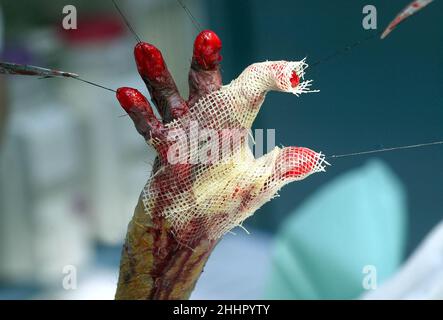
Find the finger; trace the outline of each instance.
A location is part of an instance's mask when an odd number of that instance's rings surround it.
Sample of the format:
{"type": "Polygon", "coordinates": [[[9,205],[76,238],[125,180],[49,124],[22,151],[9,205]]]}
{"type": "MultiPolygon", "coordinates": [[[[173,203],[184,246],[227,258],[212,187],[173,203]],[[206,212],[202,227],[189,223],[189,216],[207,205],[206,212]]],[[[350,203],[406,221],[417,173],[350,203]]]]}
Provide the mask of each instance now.
{"type": "Polygon", "coordinates": [[[236,119],[242,127],[247,128],[251,127],[265,99],[267,93],[272,90],[292,93],[298,96],[299,94],[309,92],[316,92],[316,90],[310,90],[311,80],[303,81],[304,71],[307,65],[303,60],[294,62],[282,61],[270,61],[255,63],[249,66],[234,80],[228,85],[224,86],[223,91],[230,101],[225,104],[232,106],[233,110],[236,114],[236,119]]]}
{"type": "Polygon", "coordinates": [[[148,140],[152,138],[163,139],[165,130],[163,123],[156,118],[156,117],[147,99],[136,89],[125,87],[117,89],[116,97],[123,108],[126,111],[133,121],[138,132],[148,140]]]}
{"type": "Polygon", "coordinates": [[[276,163],[275,173],[276,177],[286,183],[292,181],[301,180],[314,173],[318,172],[325,171],[325,166],[330,164],[324,160],[324,155],[303,147],[288,147],[283,149],[276,163]]]}
{"type": "Polygon", "coordinates": [[[316,172],[325,171],[325,164],[324,155],[306,148],[298,147],[290,147],[281,149],[277,147],[274,150],[258,158],[248,165],[248,170],[236,184],[233,189],[232,198],[240,198],[238,212],[242,212],[246,209],[254,208],[258,208],[265,203],[275,197],[278,191],[285,185],[293,181],[301,180],[316,172]]]}
{"type": "Polygon", "coordinates": [[[154,46],[144,42],[140,42],[135,47],[134,54],[138,70],[149,91],[150,95],[163,119],[163,122],[166,123],[181,116],[187,112],[188,108],[186,103],[181,97],[178,91],[175,83],[167,67],[160,51],[154,46]]]}
{"type": "Polygon", "coordinates": [[[194,44],[193,56],[189,76],[189,86],[190,90],[188,102],[192,104],[202,96],[218,89],[222,86],[222,79],[220,71],[220,62],[222,58],[220,52],[222,45],[221,41],[217,35],[212,31],[208,30],[203,30],[196,38],[194,44]]]}
{"type": "Polygon", "coordinates": [[[266,173],[270,167],[271,171],[269,175],[263,175],[267,177],[260,192],[264,198],[272,196],[282,187],[289,182],[301,180],[314,173],[325,171],[325,166],[330,164],[324,160],[324,155],[303,147],[287,147],[282,149],[276,148],[271,152],[261,157],[257,160],[265,170],[266,173]]]}

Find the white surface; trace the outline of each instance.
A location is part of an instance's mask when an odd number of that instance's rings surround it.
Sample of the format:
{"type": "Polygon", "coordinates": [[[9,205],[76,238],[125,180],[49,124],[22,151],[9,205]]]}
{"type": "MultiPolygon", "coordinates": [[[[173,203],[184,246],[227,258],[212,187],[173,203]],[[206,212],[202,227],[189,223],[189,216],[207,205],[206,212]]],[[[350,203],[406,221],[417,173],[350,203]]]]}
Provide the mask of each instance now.
{"type": "Polygon", "coordinates": [[[443,299],[443,220],[435,227],[398,272],[389,280],[379,288],[363,296],[364,299],[443,299]]]}

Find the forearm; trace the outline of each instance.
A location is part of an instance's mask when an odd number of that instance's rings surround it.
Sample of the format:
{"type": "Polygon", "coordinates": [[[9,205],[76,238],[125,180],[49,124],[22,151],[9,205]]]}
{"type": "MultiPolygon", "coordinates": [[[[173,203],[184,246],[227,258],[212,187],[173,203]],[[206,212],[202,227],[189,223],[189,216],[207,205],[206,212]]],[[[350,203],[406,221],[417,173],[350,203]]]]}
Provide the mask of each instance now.
{"type": "Polygon", "coordinates": [[[153,217],[145,211],[143,203],[140,198],[129,226],[126,239],[123,247],[117,291],[115,299],[188,299],[216,242],[207,240],[202,240],[192,249],[182,245],[176,241],[166,220],[161,217],[153,217]]]}

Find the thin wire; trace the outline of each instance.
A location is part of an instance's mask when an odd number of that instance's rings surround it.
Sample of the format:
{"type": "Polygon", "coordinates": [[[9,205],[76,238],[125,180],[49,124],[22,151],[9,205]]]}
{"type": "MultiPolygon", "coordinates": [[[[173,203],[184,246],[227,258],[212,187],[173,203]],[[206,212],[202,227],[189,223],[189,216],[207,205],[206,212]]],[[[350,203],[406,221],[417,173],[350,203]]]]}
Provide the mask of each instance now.
{"type": "Polygon", "coordinates": [[[124,21],[126,25],[131,32],[134,36],[136,39],[139,44],[141,41],[140,37],[139,37],[132,26],[129,22],[126,17],[121,10],[115,0],[112,0],[113,3],[116,9],[124,21]]]}
{"type": "Polygon", "coordinates": [[[311,64],[310,65],[311,69],[316,66],[320,64],[328,61],[342,55],[351,50],[370,40],[371,40],[379,36],[383,32],[376,32],[347,46],[343,48],[337,50],[331,54],[322,58],[311,64]]]}
{"type": "Polygon", "coordinates": [[[326,157],[325,159],[341,158],[348,157],[363,155],[377,153],[407,149],[418,148],[435,145],[439,145],[443,144],[443,139],[442,141],[438,141],[427,143],[403,146],[386,148],[372,150],[366,151],[357,152],[345,154],[333,155],[326,157]]]}
{"type": "Polygon", "coordinates": [[[202,31],[202,27],[200,24],[189,9],[187,8],[181,0],[177,0],[177,1],[179,4],[185,11],[188,15],[190,19],[194,26],[199,32],[202,31]]]}
{"type": "MultiPolygon", "coordinates": [[[[77,80],[94,86],[100,88],[116,93],[117,91],[113,89],[109,88],[94,82],[83,79],[78,76],[67,76],[64,78],[68,78],[77,80]]],[[[58,77],[52,76],[43,76],[45,77],[41,77],[37,78],[40,80],[47,79],[53,79],[58,77]]]]}
{"type": "Polygon", "coordinates": [[[109,88],[93,82],[83,79],[79,77],[72,77],[70,78],[75,79],[82,82],[98,87],[112,92],[116,93],[116,90],[112,89],[109,88]]]}

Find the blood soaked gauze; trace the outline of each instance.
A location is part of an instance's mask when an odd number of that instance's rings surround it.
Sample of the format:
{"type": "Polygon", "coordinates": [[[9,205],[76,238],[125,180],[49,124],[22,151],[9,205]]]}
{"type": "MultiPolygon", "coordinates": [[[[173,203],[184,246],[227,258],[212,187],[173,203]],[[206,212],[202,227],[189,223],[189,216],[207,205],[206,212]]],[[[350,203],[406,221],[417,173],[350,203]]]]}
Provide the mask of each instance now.
{"type": "Polygon", "coordinates": [[[313,173],[325,170],[326,163],[323,155],[306,148],[298,147],[276,148],[256,160],[247,142],[249,131],[268,91],[274,90],[299,94],[313,91],[309,89],[311,81],[303,81],[304,70],[308,65],[303,60],[298,62],[279,61],[256,63],[246,68],[239,77],[229,84],[200,98],[185,115],[165,125],[167,132],[167,140],[152,136],[147,141],[158,151],[160,166],[148,181],[142,193],[142,198],[146,213],[152,216],[162,216],[168,221],[177,240],[184,244],[190,245],[203,238],[214,240],[219,238],[234,227],[238,226],[266,202],[273,198],[281,187],[290,182],[303,179],[313,173]]]}

